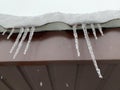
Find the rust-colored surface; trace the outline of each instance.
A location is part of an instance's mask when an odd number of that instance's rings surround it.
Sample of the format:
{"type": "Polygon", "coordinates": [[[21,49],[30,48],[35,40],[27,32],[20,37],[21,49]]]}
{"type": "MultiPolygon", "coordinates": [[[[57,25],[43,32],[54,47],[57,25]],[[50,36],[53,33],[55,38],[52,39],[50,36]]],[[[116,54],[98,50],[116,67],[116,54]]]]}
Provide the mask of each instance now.
{"type": "MultiPolygon", "coordinates": [[[[73,36],[72,31],[56,31],[52,32],[44,32],[36,33],[33,38],[28,51],[26,55],[23,54],[24,49],[27,42],[27,39],[23,44],[23,46],[20,51],[16,59],[12,59],[13,54],[9,54],[9,52],[15,40],[17,35],[13,35],[10,40],[8,40],[6,39],[7,35],[4,36],[0,35],[0,62],[5,62],[28,61],[63,61],[82,60],[91,60],[91,58],[87,48],[86,42],[83,35],[83,32],[81,31],[78,32],[79,36],[79,44],[81,55],[81,57],[78,57],[76,51],[74,43],[74,39],[73,36]]],[[[103,29],[104,33],[104,35],[103,37],[99,35],[99,31],[98,34],[98,40],[95,40],[92,34],[90,34],[91,41],[95,55],[97,60],[116,60],[120,59],[120,28],[115,28],[111,29],[103,29]]]]}

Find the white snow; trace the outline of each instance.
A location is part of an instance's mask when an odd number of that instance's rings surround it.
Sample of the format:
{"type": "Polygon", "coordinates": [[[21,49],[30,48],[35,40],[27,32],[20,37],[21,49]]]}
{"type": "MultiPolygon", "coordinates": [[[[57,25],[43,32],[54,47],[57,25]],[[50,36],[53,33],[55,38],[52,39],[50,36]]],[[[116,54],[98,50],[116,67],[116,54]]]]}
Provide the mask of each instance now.
{"type": "Polygon", "coordinates": [[[31,16],[28,17],[22,16],[21,17],[19,16],[6,15],[0,14],[0,25],[1,25],[6,28],[20,27],[35,26],[40,26],[48,23],[55,22],[63,22],[70,25],[78,24],[87,23],[89,24],[94,23],[103,23],[111,20],[120,18],[120,11],[110,10],[112,11],[106,11],[98,12],[87,14],[70,14],[55,12],[57,13],[51,13],[43,15],[33,17],[31,16]]]}

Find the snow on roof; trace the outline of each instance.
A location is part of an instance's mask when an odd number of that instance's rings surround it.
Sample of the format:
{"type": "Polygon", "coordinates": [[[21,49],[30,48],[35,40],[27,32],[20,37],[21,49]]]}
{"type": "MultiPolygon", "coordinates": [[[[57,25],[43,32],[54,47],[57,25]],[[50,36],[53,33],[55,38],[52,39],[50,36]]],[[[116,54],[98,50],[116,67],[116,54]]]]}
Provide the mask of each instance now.
{"type": "Polygon", "coordinates": [[[1,14],[0,17],[0,25],[6,28],[17,27],[21,27],[21,26],[25,27],[30,26],[40,26],[44,25],[48,23],[55,22],[63,22],[70,25],[79,24],[85,23],[89,24],[94,23],[102,23],[115,19],[119,19],[120,17],[120,11],[114,10],[115,11],[110,10],[112,11],[104,11],[98,12],[87,14],[72,14],[60,13],[58,12],[46,14],[38,16],[31,17],[29,16],[30,17],[23,16],[19,16],[5,15],[1,14]]]}
{"type": "MultiPolygon", "coordinates": [[[[79,44],[78,40],[77,29],[78,24],[81,24],[81,27],[83,31],[87,45],[88,49],[92,59],[94,65],[96,70],[99,77],[99,78],[103,78],[103,77],[97,64],[90,40],[87,30],[87,25],[85,24],[89,24],[92,30],[93,34],[95,38],[96,39],[97,39],[96,30],[95,32],[95,27],[96,25],[101,34],[103,37],[103,33],[102,29],[101,24],[115,19],[120,19],[120,11],[104,11],[100,12],[97,12],[89,14],[72,14],[58,13],[60,12],[55,13],[51,13],[39,16],[33,17],[21,17],[17,16],[5,15],[1,14],[0,17],[0,25],[4,27],[5,28],[12,28],[7,38],[8,40],[13,33],[14,33],[15,29],[16,28],[20,28],[19,31],[19,33],[10,51],[10,53],[13,53],[13,51],[17,46],[17,48],[14,54],[13,59],[15,59],[21,48],[23,44],[23,43],[29,32],[29,36],[27,44],[24,51],[24,54],[26,54],[35,31],[36,31],[36,26],[41,26],[49,23],[56,22],[62,22],[72,26],[74,39],[75,39],[75,45],[78,57],[79,56],[80,56],[79,44]]],[[[7,31],[7,29],[1,31],[3,36],[7,31]]]]}

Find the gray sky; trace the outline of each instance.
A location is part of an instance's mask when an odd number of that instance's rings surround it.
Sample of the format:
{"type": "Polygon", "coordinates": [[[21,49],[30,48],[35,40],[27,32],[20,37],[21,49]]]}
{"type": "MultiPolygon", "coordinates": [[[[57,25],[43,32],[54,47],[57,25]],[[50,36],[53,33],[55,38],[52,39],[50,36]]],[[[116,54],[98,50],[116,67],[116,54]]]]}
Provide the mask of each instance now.
{"type": "Polygon", "coordinates": [[[20,16],[32,16],[39,15],[52,12],[56,12],[73,13],[89,13],[97,11],[110,10],[119,10],[120,8],[120,0],[0,0],[0,13],[5,14],[10,14],[20,16]]]}

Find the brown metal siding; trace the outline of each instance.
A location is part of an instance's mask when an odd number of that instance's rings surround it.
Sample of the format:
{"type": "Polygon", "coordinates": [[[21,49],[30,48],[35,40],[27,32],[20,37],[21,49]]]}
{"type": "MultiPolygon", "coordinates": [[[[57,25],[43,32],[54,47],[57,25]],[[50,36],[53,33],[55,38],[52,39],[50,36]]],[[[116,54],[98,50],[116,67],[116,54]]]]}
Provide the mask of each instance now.
{"type": "Polygon", "coordinates": [[[99,79],[97,74],[95,70],[93,65],[89,63],[89,64],[80,62],[82,64],[62,63],[63,64],[57,63],[42,65],[33,65],[15,66],[0,66],[0,74],[3,78],[0,81],[0,90],[119,90],[120,86],[120,80],[119,75],[120,77],[120,63],[116,64],[108,64],[110,63],[99,64],[101,70],[104,77],[103,79],[99,79]],[[42,81],[42,87],[40,84],[42,81]]]}
{"type": "MultiPolygon", "coordinates": [[[[0,35],[0,62],[6,62],[25,61],[23,62],[28,61],[64,61],[81,60],[91,60],[91,58],[87,48],[86,42],[83,35],[83,32],[81,31],[78,32],[79,38],[79,45],[81,53],[81,57],[77,57],[76,48],[75,50],[74,40],[73,36],[72,31],[61,31],[57,32],[53,31],[55,32],[43,32],[37,33],[35,34],[29,49],[26,55],[23,55],[23,53],[26,43],[27,39],[23,44],[23,46],[15,60],[12,59],[13,54],[9,54],[9,50],[10,50],[14,42],[16,35],[13,35],[10,40],[8,40],[6,39],[7,35],[4,36],[0,35]]],[[[99,32],[97,32],[99,37],[98,36],[98,40],[95,40],[92,34],[88,35],[91,37],[91,41],[95,55],[97,60],[112,60],[112,59],[116,60],[120,59],[120,49],[119,51],[120,45],[120,28],[115,28],[111,29],[103,29],[105,35],[103,36],[104,37],[100,36],[99,32]]]]}

